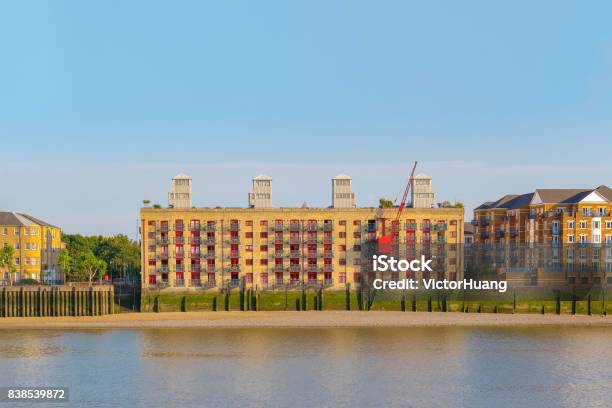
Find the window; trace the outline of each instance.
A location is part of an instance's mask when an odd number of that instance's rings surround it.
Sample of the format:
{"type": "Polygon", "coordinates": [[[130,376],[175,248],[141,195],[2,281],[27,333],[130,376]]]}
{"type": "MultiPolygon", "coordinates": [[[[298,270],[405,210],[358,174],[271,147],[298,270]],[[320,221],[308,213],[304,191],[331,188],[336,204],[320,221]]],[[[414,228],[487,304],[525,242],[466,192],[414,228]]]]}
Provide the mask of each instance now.
{"type": "Polygon", "coordinates": [[[605,224],[605,228],[610,229],[612,229],[612,221],[606,221],[605,224]]]}
{"type": "Polygon", "coordinates": [[[36,265],[37,263],[37,259],[35,258],[31,258],[31,263],[32,265],[36,265]]]}
{"type": "Polygon", "coordinates": [[[593,223],[592,228],[595,229],[600,229],[601,227],[601,222],[597,220],[594,220],[593,223]]]}
{"type": "Polygon", "coordinates": [[[345,258],[341,258],[340,260],[339,258],[339,264],[342,266],[346,265],[346,260],[345,258]]]}
{"type": "Polygon", "coordinates": [[[582,212],[583,216],[590,216],[591,214],[591,209],[590,207],[586,207],[582,209],[582,212]]]}
{"type": "Polygon", "coordinates": [[[3,235],[6,235],[4,236],[8,235],[8,228],[3,228],[3,235]]]}
{"type": "Polygon", "coordinates": [[[267,252],[268,250],[268,246],[266,245],[261,245],[260,248],[260,252],[267,252]]]}
{"type": "Polygon", "coordinates": [[[567,235],[567,242],[570,243],[574,243],[574,235],[567,235]]]}
{"type": "Polygon", "coordinates": [[[359,226],[361,225],[361,221],[357,220],[356,219],[353,223],[354,226],[359,226]]]}
{"type": "Polygon", "coordinates": [[[14,235],[18,235],[20,234],[19,229],[20,228],[15,228],[14,231],[14,235]]]}
{"type": "MultiPolygon", "coordinates": [[[[265,227],[269,226],[268,225],[268,221],[267,220],[264,220],[260,221],[260,226],[265,227]]],[[[267,275],[266,277],[266,283],[267,281],[267,275]]]]}
{"type": "Polygon", "coordinates": [[[17,257],[15,259],[15,265],[19,265],[20,263],[20,259],[21,258],[17,257]]]}
{"type": "Polygon", "coordinates": [[[601,235],[599,234],[593,234],[593,243],[600,243],[601,241],[601,235]]]}
{"type": "Polygon", "coordinates": [[[245,251],[248,252],[252,252],[253,250],[253,246],[251,245],[245,245],[245,251]]]}
{"type": "Polygon", "coordinates": [[[253,221],[252,220],[249,220],[245,221],[245,226],[250,227],[254,226],[253,225],[253,221]]]}
{"type": "Polygon", "coordinates": [[[246,238],[253,238],[253,233],[249,231],[250,232],[246,232],[245,235],[246,238]]]}
{"type": "Polygon", "coordinates": [[[356,231],[356,232],[353,233],[354,238],[361,238],[361,232],[356,231]]]}
{"type": "Polygon", "coordinates": [[[339,245],[339,249],[341,252],[345,252],[346,250],[346,245],[339,245]]]}
{"type": "Polygon", "coordinates": [[[339,238],[346,238],[346,232],[339,232],[339,238]]]}
{"type": "Polygon", "coordinates": [[[339,222],[339,226],[346,226],[346,220],[340,220],[339,222]]]}
{"type": "Polygon", "coordinates": [[[30,265],[30,258],[28,257],[23,258],[25,259],[25,265],[30,265]]]}
{"type": "Polygon", "coordinates": [[[31,231],[31,235],[35,236],[38,235],[38,229],[36,228],[32,228],[31,231]]]}
{"type": "Polygon", "coordinates": [[[37,243],[32,243],[31,245],[31,249],[33,250],[37,250],[38,249],[37,247],[37,243]]]}
{"type": "Polygon", "coordinates": [[[25,236],[29,235],[29,228],[24,228],[24,235],[27,235],[25,236]]]}
{"type": "Polygon", "coordinates": [[[567,224],[567,228],[570,229],[574,229],[574,221],[568,221],[567,224]]]}
{"type": "Polygon", "coordinates": [[[246,259],[246,265],[251,266],[253,265],[253,259],[246,259]]]}
{"type": "Polygon", "coordinates": [[[353,248],[354,251],[361,251],[361,245],[354,245],[353,248]]]}
{"type": "Polygon", "coordinates": [[[268,265],[268,260],[266,259],[260,259],[260,265],[264,266],[268,265]]]}
{"type": "Polygon", "coordinates": [[[26,250],[30,250],[30,243],[26,242],[25,244],[25,248],[26,250]]]}
{"type": "Polygon", "coordinates": [[[353,259],[353,265],[358,266],[356,265],[361,265],[361,260],[360,258],[357,258],[353,259]]]}
{"type": "Polygon", "coordinates": [[[268,237],[268,233],[266,232],[260,232],[260,238],[263,239],[267,239],[268,237]]]}
{"type": "Polygon", "coordinates": [[[583,220],[584,221],[580,221],[580,227],[581,229],[585,229],[588,228],[588,222],[583,220]]]}

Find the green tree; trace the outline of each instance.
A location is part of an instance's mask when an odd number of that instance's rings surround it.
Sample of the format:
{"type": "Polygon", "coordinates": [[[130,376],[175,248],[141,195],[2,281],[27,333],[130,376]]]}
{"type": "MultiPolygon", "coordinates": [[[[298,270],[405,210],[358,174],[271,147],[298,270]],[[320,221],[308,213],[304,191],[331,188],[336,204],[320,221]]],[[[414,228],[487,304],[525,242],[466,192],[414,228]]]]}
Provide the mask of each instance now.
{"type": "Polygon", "coordinates": [[[456,201],[454,205],[455,208],[464,208],[464,204],[462,202],[456,201]]]}
{"type": "Polygon", "coordinates": [[[76,269],[78,272],[78,276],[88,280],[90,285],[94,279],[102,277],[106,270],[106,264],[103,260],[96,258],[93,252],[89,252],[82,255],[79,259],[76,265],[76,269]]]}
{"type": "Polygon", "coordinates": [[[0,249],[0,266],[4,272],[7,272],[9,277],[9,281],[12,281],[13,276],[16,272],[16,267],[14,262],[15,252],[14,248],[10,244],[0,249]]]}
{"type": "Polygon", "coordinates": [[[71,272],[72,266],[72,259],[68,250],[64,248],[60,252],[59,256],[58,257],[58,264],[61,266],[64,273],[68,274],[71,272]]]}
{"type": "Polygon", "coordinates": [[[393,206],[393,201],[384,198],[380,198],[379,201],[379,208],[392,208],[393,206]]]}
{"type": "Polygon", "coordinates": [[[441,208],[452,208],[453,206],[450,201],[446,200],[445,200],[441,202],[440,205],[441,208]]]}

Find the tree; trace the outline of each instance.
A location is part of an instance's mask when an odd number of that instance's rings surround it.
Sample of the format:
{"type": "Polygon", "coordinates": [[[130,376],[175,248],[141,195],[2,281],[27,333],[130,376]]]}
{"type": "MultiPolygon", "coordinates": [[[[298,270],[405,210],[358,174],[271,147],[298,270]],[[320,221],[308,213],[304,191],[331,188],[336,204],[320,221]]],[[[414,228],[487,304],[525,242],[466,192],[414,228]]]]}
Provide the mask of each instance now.
{"type": "Polygon", "coordinates": [[[143,205],[146,206],[150,205],[151,201],[147,199],[146,199],[144,200],[143,201],[143,205]]]}
{"type": "Polygon", "coordinates": [[[89,282],[91,284],[94,279],[102,277],[106,270],[106,263],[95,256],[92,252],[88,252],[83,255],[78,261],[76,265],[76,269],[77,269],[80,277],[86,278],[89,282]]]}
{"type": "Polygon", "coordinates": [[[462,202],[456,201],[454,207],[457,208],[464,208],[464,204],[462,202]]]}
{"type": "Polygon", "coordinates": [[[450,201],[446,200],[442,201],[439,206],[441,207],[439,208],[451,208],[453,207],[450,201]]]}
{"type": "Polygon", "coordinates": [[[384,198],[380,198],[379,201],[379,208],[392,208],[393,206],[393,202],[390,200],[384,198]]]}
{"type": "Polygon", "coordinates": [[[16,269],[14,261],[15,251],[13,247],[8,245],[0,249],[0,266],[4,271],[8,273],[9,281],[12,281],[12,277],[15,272],[16,274],[16,269]]]}
{"type": "Polygon", "coordinates": [[[62,269],[65,274],[69,274],[71,272],[72,268],[72,263],[73,261],[68,250],[64,248],[60,252],[59,256],[58,257],[58,263],[62,268],[62,269]]]}

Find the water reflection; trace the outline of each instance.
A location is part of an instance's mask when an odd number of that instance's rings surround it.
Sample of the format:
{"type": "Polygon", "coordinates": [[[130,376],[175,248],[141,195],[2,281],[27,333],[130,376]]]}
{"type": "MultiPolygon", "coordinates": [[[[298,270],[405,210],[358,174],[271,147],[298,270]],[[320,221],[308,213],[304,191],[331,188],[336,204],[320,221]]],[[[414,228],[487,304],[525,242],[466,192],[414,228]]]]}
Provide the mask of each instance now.
{"type": "Polygon", "coordinates": [[[71,387],[71,405],[110,406],[238,406],[424,406],[498,406],[607,406],[612,392],[610,329],[604,327],[576,328],[549,327],[512,329],[505,328],[291,329],[190,329],[91,331],[26,331],[0,332],[0,385],[65,385],[71,387]]]}

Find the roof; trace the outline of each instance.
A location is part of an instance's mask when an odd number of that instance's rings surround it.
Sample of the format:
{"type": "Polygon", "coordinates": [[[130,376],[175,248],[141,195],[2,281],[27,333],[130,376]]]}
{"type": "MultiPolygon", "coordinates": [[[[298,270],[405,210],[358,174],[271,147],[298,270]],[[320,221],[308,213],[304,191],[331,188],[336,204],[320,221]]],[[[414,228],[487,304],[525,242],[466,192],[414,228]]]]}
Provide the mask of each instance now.
{"type": "Polygon", "coordinates": [[[517,196],[511,200],[505,203],[505,208],[510,209],[517,209],[524,208],[528,207],[533,197],[534,193],[525,193],[527,194],[522,194],[517,196]]]}
{"type": "Polygon", "coordinates": [[[473,234],[474,230],[474,226],[469,222],[464,222],[464,234],[473,234]]]}
{"type": "Polygon", "coordinates": [[[260,174],[260,175],[257,176],[252,179],[254,180],[272,180],[272,178],[268,176],[260,174]]]}
{"type": "Polygon", "coordinates": [[[174,179],[190,179],[192,178],[184,173],[180,173],[178,174],[177,175],[172,178],[174,179]]]}
{"type": "Polygon", "coordinates": [[[424,173],[419,173],[412,178],[415,179],[430,179],[432,178],[428,175],[424,173]]]}
{"type": "Polygon", "coordinates": [[[0,226],[41,226],[57,228],[57,227],[39,219],[27,214],[3,211],[0,211],[0,226]]]}
{"type": "Polygon", "coordinates": [[[488,201],[486,202],[485,202],[479,206],[474,209],[476,210],[481,210],[490,208],[493,203],[494,202],[488,201]]]}
{"type": "Polygon", "coordinates": [[[597,186],[596,191],[599,193],[607,199],[607,200],[612,202],[612,189],[609,187],[605,185],[602,185],[598,187],[597,186]]]}
{"type": "Polygon", "coordinates": [[[332,178],[335,179],[352,179],[351,177],[345,174],[340,174],[334,177],[332,178]]]}
{"type": "Polygon", "coordinates": [[[538,194],[543,204],[544,203],[566,203],[566,204],[579,202],[583,198],[594,190],[592,189],[536,189],[534,193],[538,194]]]}
{"type": "Polygon", "coordinates": [[[507,204],[518,197],[518,195],[514,194],[507,194],[502,197],[490,205],[489,208],[507,208],[507,204]]]}

